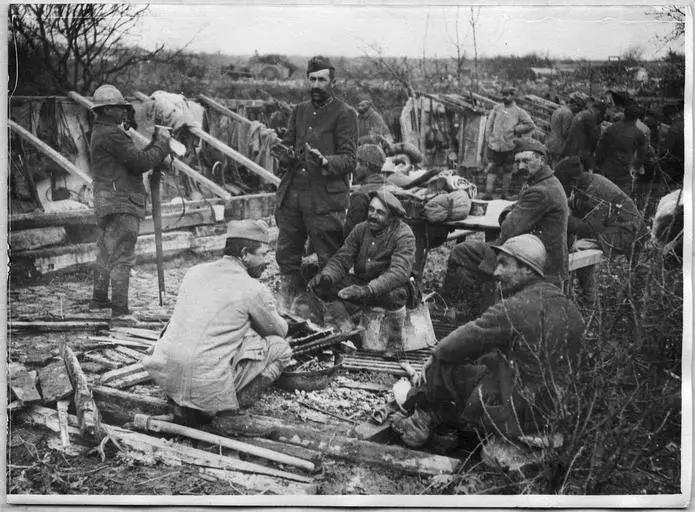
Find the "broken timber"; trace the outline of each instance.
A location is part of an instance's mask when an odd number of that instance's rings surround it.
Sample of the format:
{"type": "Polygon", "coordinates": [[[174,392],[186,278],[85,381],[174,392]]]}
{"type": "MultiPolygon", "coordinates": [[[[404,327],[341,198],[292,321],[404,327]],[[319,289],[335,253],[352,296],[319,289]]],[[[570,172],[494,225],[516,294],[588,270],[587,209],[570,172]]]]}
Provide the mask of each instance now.
{"type": "MultiPolygon", "coordinates": [[[[10,330],[14,330],[19,329],[40,332],[77,331],[94,331],[109,329],[109,321],[106,320],[102,321],[22,321],[10,319],[8,326],[10,330]]],[[[161,327],[162,323],[156,322],[140,322],[139,325],[146,327],[161,327]]]]}
{"type": "Polygon", "coordinates": [[[85,375],[82,370],[76,356],[66,343],[61,343],[60,352],[75,390],[74,401],[78,419],[79,427],[82,436],[99,441],[106,435],[101,423],[101,419],[99,411],[95,403],[85,375]]]}
{"type": "MultiPolygon", "coordinates": [[[[188,176],[193,180],[205,187],[216,195],[225,199],[232,198],[231,194],[222,187],[205,177],[197,171],[178,159],[170,157],[165,158],[165,163],[172,162],[173,166],[179,171],[188,176]]],[[[72,100],[86,108],[92,110],[94,103],[74,91],[70,91],[68,95],[72,100]]],[[[129,134],[144,146],[149,143],[149,139],[144,135],[134,130],[129,130],[129,134]]]]}
{"type": "Polygon", "coordinates": [[[157,432],[161,432],[179,435],[206,442],[275,462],[287,465],[295,466],[310,472],[315,472],[315,466],[312,462],[288,455],[272,450],[262,448],[232,439],[196,429],[156,419],[146,415],[136,414],[133,422],[136,428],[157,432]]]}
{"type": "Polygon", "coordinates": [[[8,367],[10,382],[9,381],[10,388],[18,400],[24,404],[41,401],[41,396],[36,387],[36,371],[29,371],[22,365],[18,363],[10,363],[8,367]]]}
{"type": "Polygon", "coordinates": [[[394,468],[407,473],[432,475],[444,473],[453,473],[461,463],[458,459],[421,452],[398,446],[380,444],[339,435],[322,435],[297,425],[280,424],[276,418],[254,415],[244,415],[242,416],[225,418],[229,431],[241,435],[248,432],[255,436],[267,437],[273,440],[296,445],[322,452],[324,455],[357,463],[363,463],[394,468]]]}
{"type": "Polygon", "coordinates": [[[74,391],[64,362],[61,360],[50,364],[39,370],[39,382],[43,398],[43,403],[50,403],[57,400],[60,401],[71,394],[74,391]]]}
{"type": "Polygon", "coordinates": [[[136,363],[107,372],[102,375],[99,381],[101,385],[108,384],[111,388],[122,389],[146,382],[150,381],[151,377],[140,362],[136,362],[136,363]]]}
{"type": "MultiPolygon", "coordinates": [[[[129,448],[131,455],[146,461],[158,461],[171,466],[180,466],[185,463],[198,466],[201,471],[217,478],[255,491],[268,492],[279,494],[313,494],[317,490],[311,478],[239,460],[231,457],[219,455],[111,425],[103,425],[110,437],[120,444],[129,448]]],[[[55,432],[60,432],[57,411],[43,407],[33,407],[22,414],[25,421],[46,427],[55,432]]],[[[70,435],[79,436],[79,430],[69,425],[68,430],[70,435]]],[[[76,417],[70,416],[69,421],[74,425],[76,417]]]]}
{"type": "Polygon", "coordinates": [[[74,175],[90,186],[92,185],[92,178],[81,170],[61,154],[27,130],[11,119],[8,121],[10,128],[33,145],[53,161],[59,165],[70,174],[74,175]]]}

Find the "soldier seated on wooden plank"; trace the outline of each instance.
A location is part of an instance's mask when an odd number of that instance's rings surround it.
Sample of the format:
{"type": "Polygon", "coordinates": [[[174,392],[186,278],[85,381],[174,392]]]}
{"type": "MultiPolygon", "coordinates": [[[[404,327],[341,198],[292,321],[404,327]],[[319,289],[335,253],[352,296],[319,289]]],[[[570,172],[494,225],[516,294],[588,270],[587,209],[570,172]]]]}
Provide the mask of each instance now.
{"type": "Polygon", "coordinates": [[[291,350],[286,340],[287,322],[279,315],[270,289],[258,280],[266,267],[269,237],[267,226],[262,220],[229,221],[224,256],[219,260],[194,266],[185,274],[171,319],[151,356],[143,359],[143,365],[169,397],[175,414],[183,423],[198,415],[197,420],[223,417],[255,402],[262,391],[278,378],[291,359],[291,350]]]}
{"type": "Polygon", "coordinates": [[[544,280],[546,251],[541,240],[534,235],[525,234],[508,239],[504,244],[492,246],[496,256],[495,279],[499,282],[504,299],[489,308],[478,318],[463,325],[440,341],[416,378],[404,404],[410,415],[396,414],[391,423],[407,446],[416,447],[423,446],[435,431],[444,429],[471,430],[500,434],[512,439],[523,435],[551,433],[572,372],[584,329],[584,322],[575,304],[565,296],[560,288],[544,280]]]}

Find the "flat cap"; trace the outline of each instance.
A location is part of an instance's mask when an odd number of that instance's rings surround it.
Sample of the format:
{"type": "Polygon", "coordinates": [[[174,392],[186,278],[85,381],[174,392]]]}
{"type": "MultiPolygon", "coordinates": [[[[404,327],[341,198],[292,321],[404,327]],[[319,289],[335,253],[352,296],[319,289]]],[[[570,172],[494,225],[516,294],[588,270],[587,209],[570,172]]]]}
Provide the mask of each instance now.
{"type": "Polygon", "coordinates": [[[267,244],[269,243],[269,229],[267,224],[262,220],[257,220],[248,219],[244,220],[232,220],[227,223],[227,238],[241,238],[255,241],[267,244]]]}
{"type": "Polygon", "coordinates": [[[391,211],[393,215],[400,217],[404,217],[406,213],[404,208],[401,203],[392,193],[385,190],[379,190],[369,194],[370,199],[376,197],[391,211]]]}
{"type": "Polygon", "coordinates": [[[315,56],[309,59],[307,66],[307,74],[321,70],[326,69],[330,69],[334,70],[335,68],[327,57],[322,56],[318,55],[320,56],[315,56]]]}
{"type": "Polygon", "coordinates": [[[533,151],[541,154],[547,158],[547,149],[545,145],[538,141],[534,139],[530,138],[517,138],[514,142],[515,144],[514,149],[514,153],[518,153],[528,151],[533,151]]]}

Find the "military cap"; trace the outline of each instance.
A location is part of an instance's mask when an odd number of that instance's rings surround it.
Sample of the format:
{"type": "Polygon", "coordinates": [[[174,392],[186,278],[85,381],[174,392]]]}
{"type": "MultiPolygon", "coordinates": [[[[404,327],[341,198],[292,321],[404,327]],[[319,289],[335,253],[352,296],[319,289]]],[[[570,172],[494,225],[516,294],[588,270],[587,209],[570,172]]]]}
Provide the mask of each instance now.
{"type": "Polygon", "coordinates": [[[528,151],[533,151],[539,153],[547,158],[547,149],[545,145],[534,139],[530,138],[519,138],[515,140],[514,153],[518,153],[528,151]]]}
{"type": "Polygon", "coordinates": [[[554,169],[555,175],[567,192],[571,183],[582,174],[583,168],[580,157],[575,155],[563,159],[557,164],[556,164],[554,169]]]}
{"type": "Polygon", "coordinates": [[[308,60],[307,69],[307,74],[321,70],[326,69],[334,70],[335,68],[327,57],[321,56],[315,56],[308,60]]]}
{"type": "Polygon", "coordinates": [[[266,244],[269,244],[269,229],[267,224],[262,220],[257,220],[248,219],[244,220],[232,220],[227,223],[227,238],[239,238],[251,240],[266,244]]]}
{"type": "Polygon", "coordinates": [[[370,199],[376,197],[390,210],[393,215],[400,217],[404,217],[406,213],[401,203],[392,193],[385,190],[379,190],[369,194],[370,199]]]}

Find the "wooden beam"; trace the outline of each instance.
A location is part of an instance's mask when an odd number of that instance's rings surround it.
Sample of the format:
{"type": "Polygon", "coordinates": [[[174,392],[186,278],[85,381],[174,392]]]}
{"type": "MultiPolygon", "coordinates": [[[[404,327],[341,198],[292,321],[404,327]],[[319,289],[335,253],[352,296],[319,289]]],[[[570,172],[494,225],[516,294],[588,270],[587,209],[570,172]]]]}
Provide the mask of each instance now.
{"type": "Polygon", "coordinates": [[[235,161],[245,167],[250,171],[256,174],[264,180],[276,186],[280,184],[280,179],[272,173],[253,161],[217,139],[201,129],[197,127],[189,126],[188,128],[190,132],[235,161]]]}
{"type": "Polygon", "coordinates": [[[36,371],[29,371],[22,365],[14,362],[9,364],[8,368],[10,380],[9,385],[11,390],[19,401],[23,403],[29,403],[41,401],[41,396],[36,387],[36,381],[37,375],[36,371]]]}
{"type": "Polygon", "coordinates": [[[224,434],[243,435],[247,432],[254,436],[268,437],[273,440],[297,445],[322,452],[325,456],[342,459],[361,464],[369,464],[397,469],[412,474],[426,474],[433,475],[443,473],[449,474],[455,472],[462,461],[456,459],[412,450],[400,446],[380,444],[334,434],[328,435],[309,430],[297,424],[280,423],[276,418],[254,415],[241,415],[243,416],[226,418],[224,434]]]}
{"type": "Polygon", "coordinates": [[[603,257],[603,252],[599,249],[590,249],[571,253],[569,255],[569,271],[571,272],[584,267],[594,265],[599,263],[603,257]]]}
{"type": "Polygon", "coordinates": [[[313,473],[316,469],[314,464],[309,461],[295,457],[273,450],[262,448],[232,439],[196,429],[156,419],[150,416],[140,414],[136,414],[133,422],[135,427],[140,429],[179,435],[220,446],[229,449],[282,464],[294,466],[313,473]]]}
{"type": "MultiPolygon", "coordinates": [[[[165,163],[168,164],[173,161],[172,165],[179,171],[185,174],[195,181],[211,191],[216,195],[225,199],[232,198],[231,194],[222,187],[205,177],[197,171],[178,159],[169,156],[165,159],[165,163]]],[[[91,110],[95,106],[93,102],[71,90],[68,94],[72,100],[86,108],[91,110]]],[[[146,136],[132,129],[128,133],[142,145],[146,145],[150,142],[146,136]]]]}
{"type": "Polygon", "coordinates": [[[41,140],[36,136],[9,118],[8,122],[11,129],[32,144],[41,152],[69,173],[77,177],[91,187],[93,181],[91,177],[57,151],[41,140]]]}
{"type": "Polygon", "coordinates": [[[43,403],[50,403],[58,400],[59,401],[72,394],[73,388],[67,370],[62,360],[50,364],[39,370],[39,381],[43,398],[43,403]]]}
{"type": "Polygon", "coordinates": [[[107,434],[101,424],[101,417],[98,409],[95,403],[86,377],[74,353],[67,344],[63,342],[60,347],[60,352],[73,385],[75,391],[74,396],[75,409],[76,409],[80,432],[82,436],[93,440],[100,441],[107,434]]]}
{"type": "MultiPolygon", "coordinates": [[[[197,466],[205,473],[255,491],[283,494],[312,494],[316,492],[316,486],[311,478],[279,470],[194,448],[119,427],[104,424],[104,426],[110,437],[129,450],[130,454],[139,459],[149,461],[158,461],[171,466],[180,466],[185,463],[197,466]]],[[[57,410],[36,406],[21,413],[24,421],[37,425],[41,425],[55,432],[60,432],[57,410]]],[[[73,437],[79,436],[80,432],[75,426],[76,418],[70,414],[68,432],[73,437]]]]}
{"type": "Polygon", "coordinates": [[[120,390],[107,386],[94,386],[92,390],[95,401],[105,417],[108,417],[113,422],[124,423],[133,420],[134,414],[144,414],[154,416],[165,414],[169,411],[167,401],[159,398],[148,396],[140,395],[120,390]]]}

